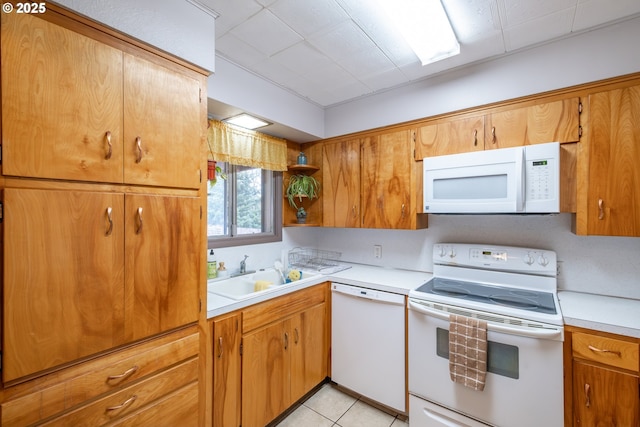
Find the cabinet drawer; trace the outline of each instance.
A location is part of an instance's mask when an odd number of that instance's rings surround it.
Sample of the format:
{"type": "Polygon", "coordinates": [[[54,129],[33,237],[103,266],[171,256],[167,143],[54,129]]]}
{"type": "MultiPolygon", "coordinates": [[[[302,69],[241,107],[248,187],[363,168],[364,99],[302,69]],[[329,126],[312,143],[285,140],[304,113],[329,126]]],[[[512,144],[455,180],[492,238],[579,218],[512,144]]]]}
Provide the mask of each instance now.
{"type": "Polygon", "coordinates": [[[194,382],[184,387],[179,389],[140,411],[120,419],[109,425],[112,427],[166,426],[194,427],[198,426],[198,416],[199,394],[198,383],[194,382]]]}
{"type": "Polygon", "coordinates": [[[199,335],[195,327],[179,331],[108,355],[4,390],[5,402],[0,405],[1,417],[0,425],[25,426],[55,415],[93,398],[120,388],[199,354],[199,335]]]}
{"type": "Polygon", "coordinates": [[[57,426],[100,426],[134,413],[177,389],[192,383],[197,383],[198,375],[198,358],[194,358],[142,381],[108,395],[92,403],[56,418],[41,425],[50,427],[57,426]]]}
{"type": "Polygon", "coordinates": [[[573,357],[581,358],[619,368],[626,369],[631,371],[638,372],[640,368],[639,355],[639,344],[627,341],[595,335],[580,333],[572,333],[572,347],[573,357]]]}
{"type": "Polygon", "coordinates": [[[245,333],[254,329],[279,320],[325,301],[328,284],[326,283],[305,289],[257,304],[243,311],[242,324],[242,332],[245,333]]]}

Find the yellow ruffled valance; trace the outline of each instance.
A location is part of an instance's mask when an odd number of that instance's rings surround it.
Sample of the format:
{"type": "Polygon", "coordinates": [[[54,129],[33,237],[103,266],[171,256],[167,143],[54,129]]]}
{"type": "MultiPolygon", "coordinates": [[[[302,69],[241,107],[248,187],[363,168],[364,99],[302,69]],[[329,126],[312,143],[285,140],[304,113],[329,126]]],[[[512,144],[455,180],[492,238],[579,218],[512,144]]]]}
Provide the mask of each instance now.
{"type": "Polygon", "coordinates": [[[287,145],[285,140],[263,134],[259,132],[246,129],[215,120],[209,120],[207,138],[209,146],[208,160],[226,162],[237,165],[253,167],[276,171],[282,171],[287,170],[287,145]]]}

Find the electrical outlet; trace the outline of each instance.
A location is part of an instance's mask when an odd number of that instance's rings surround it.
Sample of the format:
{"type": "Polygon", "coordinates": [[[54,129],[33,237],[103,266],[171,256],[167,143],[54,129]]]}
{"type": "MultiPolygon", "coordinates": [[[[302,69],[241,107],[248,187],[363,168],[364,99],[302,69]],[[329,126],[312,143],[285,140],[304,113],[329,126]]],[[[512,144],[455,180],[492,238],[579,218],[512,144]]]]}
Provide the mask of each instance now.
{"type": "Polygon", "coordinates": [[[380,245],[374,245],[374,256],[376,259],[380,259],[382,255],[382,246],[380,245]]]}

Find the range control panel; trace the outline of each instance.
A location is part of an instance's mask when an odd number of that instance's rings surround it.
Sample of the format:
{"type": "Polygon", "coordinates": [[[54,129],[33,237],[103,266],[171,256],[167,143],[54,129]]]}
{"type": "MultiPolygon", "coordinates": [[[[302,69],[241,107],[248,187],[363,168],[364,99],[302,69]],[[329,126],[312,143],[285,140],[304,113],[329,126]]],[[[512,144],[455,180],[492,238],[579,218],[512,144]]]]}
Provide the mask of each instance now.
{"type": "Polygon", "coordinates": [[[480,268],[513,272],[521,272],[555,276],[557,269],[557,260],[555,251],[507,246],[499,246],[476,244],[444,243],[434,244],[433,259],[434,264],[443,265],[452,265],[464,267],[480,268]]]}

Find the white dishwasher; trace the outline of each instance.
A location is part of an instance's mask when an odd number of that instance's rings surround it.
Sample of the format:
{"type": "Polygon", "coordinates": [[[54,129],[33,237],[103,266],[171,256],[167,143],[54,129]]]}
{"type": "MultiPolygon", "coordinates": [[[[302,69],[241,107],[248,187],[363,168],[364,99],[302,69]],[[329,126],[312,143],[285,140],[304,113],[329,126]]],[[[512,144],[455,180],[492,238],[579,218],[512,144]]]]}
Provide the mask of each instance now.
{"type": "Polygon", "coordinates": [[[403,295],[336,283],[332,283],[332,322],[331,379],[337,384],[398,411],[402,413],[406,413],[405,358],[405,296],[403,295]]]}

